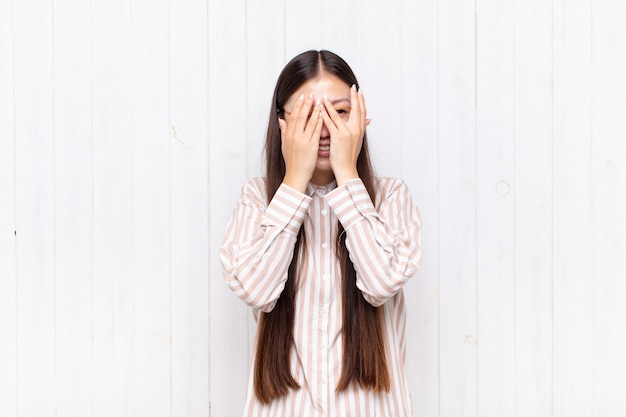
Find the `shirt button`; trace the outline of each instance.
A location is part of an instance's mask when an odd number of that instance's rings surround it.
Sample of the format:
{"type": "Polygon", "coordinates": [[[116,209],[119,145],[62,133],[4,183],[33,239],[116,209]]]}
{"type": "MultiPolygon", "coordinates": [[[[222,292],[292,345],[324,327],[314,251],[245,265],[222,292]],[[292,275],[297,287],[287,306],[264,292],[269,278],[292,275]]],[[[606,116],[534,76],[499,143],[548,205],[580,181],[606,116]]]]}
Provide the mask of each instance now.
{"type": "Polygon", "coordinates": [[[324,208],[321,212],[322,215],[326,215],[327,214],[327,210],[325,209],[324,208]]]}
{"type": "Polygon", "coordinates": [[[323,243],[322,246],[323,249],[325,249],[329,246],[328,245],[327,243],[323,243]]]}

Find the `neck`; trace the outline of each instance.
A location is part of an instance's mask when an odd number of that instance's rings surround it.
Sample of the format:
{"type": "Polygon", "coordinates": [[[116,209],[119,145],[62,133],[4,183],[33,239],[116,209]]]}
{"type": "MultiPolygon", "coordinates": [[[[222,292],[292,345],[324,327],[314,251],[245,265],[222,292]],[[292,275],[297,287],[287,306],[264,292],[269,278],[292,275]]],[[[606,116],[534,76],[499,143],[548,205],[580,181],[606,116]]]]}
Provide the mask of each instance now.
{"type": "Polygon", "coordinates": [[[334,175],[331,170],[328,172],[315,172],[312,177],[310,181],[312,183],[316,185],[322,186],[326,185],[330,183],[335,179],[334,175]]]}

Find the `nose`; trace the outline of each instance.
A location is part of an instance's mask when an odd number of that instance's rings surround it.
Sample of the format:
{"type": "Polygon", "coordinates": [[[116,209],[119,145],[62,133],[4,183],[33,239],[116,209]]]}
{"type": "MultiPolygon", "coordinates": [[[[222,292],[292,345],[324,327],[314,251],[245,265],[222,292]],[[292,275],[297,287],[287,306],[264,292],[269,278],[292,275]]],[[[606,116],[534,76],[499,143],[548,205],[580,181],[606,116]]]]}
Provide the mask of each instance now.
{"type": "Polygon", "coordinates": [[[320,136],[322,137],[320,138],[328,138],[330,135],[329,131],[326,125],[326,123],[322,122],[323,124],[320,136]]]}

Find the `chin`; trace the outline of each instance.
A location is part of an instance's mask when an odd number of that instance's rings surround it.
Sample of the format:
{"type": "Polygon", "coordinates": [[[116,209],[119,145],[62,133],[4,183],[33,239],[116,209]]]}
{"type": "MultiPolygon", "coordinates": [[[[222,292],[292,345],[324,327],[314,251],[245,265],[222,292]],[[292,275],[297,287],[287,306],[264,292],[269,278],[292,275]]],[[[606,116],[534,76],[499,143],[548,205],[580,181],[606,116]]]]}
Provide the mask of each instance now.
{"type": "Polygon", "coordinates": [[[332,174],[332,169],[330,164],[329,161],[318,161],[318,162],[315,169],[316,173],[326,175],[332,174]]]}

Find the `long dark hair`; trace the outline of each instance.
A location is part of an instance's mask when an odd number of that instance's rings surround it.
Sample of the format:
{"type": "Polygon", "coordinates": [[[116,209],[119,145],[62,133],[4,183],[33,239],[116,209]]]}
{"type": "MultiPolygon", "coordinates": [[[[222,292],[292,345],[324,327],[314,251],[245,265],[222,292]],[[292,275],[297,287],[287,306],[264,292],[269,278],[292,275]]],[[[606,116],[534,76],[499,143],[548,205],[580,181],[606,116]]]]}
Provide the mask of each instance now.
{"type": "MultiPolygon", "coordinates": [[[[341,392],[354,383],[365,389],[377,391],[389,391],[390,385],[382,327],[382,310],[368,303],[356,286],[356,272],[348,254],[343,227],[339,224],[339,240],[337,248],[342,274],[343,328],[343,352],[341,376],[336,389],[341,392]]],[[[285,287],[272,312],[260,314],[254,372],[255,393],[260,402],[267,403],[288,393],[289,389],[300,389],[299,385],[291,373],[290,361],[293,344],[293,329],[295,318],[295,299],[297,294],[298,264],[306,243],[302,227],[296,241],[285,287]]],[[[266,178],[266,192],[269,203],[284,179],[286,168],[281,149],[281,136],[278,119],[284,115],[284,105],[301,85],[324,72],[336,76],[347,84],[359,86],[353,71],[344,60],[332,52],[312,50],[299,54],[286,65],[278,78],[272,101],[265,144],[266,178]]],[[[365,134],[360,154],[357,160],[357,171],[371,198],[375,201],[374,187],[375,180],[365,134]]]]}

